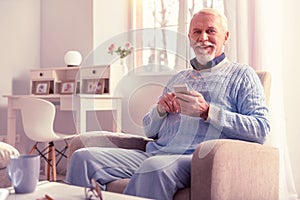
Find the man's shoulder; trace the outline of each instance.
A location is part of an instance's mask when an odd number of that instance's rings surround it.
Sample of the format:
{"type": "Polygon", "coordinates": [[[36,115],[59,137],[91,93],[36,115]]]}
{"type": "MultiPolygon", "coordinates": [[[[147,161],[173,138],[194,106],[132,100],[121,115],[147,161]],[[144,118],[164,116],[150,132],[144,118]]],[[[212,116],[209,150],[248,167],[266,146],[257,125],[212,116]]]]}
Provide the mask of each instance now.
{"type": "Polygon", "coordinates": [[[232,62],[231,65],[231,75],[229,75],[232,83],[233,83],[236,85],[256,85],[260,85],[260,81],[258,76],[254,68],[249,65],[240,63],[236,63],[232,62]]]}
{"type": "Polygon", "coordinates": [[[249,66],[251,65],[236,62],[232,62],[228,65],[228,69],[229,67],[231,72],[236,74],[236,73],[242,76],[246,74],[252,74],[250,75],[256,74],[256,73],[253,67],[249,66]]]}
{"type": "Polygon", "coordinates": [[[228,65],[236,70],[246,70],[250,68],[253,68],[251,67],[247,64],[235,62],[229,62],[230,64],[228,65]]]}

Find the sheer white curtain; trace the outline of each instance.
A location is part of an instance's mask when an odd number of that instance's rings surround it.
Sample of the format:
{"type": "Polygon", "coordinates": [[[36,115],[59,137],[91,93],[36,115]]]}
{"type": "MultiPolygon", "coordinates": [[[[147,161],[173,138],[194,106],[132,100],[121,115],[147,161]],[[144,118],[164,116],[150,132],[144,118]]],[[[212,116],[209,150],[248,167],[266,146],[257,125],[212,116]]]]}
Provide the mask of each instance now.
{"type": "Polygon", "coordinates": [[[272,76],[271,98],[269,107],[270,111],[271,133],[265,145],[270,145],[279,148],[280,152],[280,200],[288,200],[297,199],[297,195],[292,174],[286,140],[285,117],[283,98],[282,77],[282,44],[283,38],[281,30],[283,25],[282,18],[282,4],[284,0],[224,0],[224,9],[229,22],[229,28],[231,33],[229,42],[226,47],[226,53],[230,60],[248,64],[257,70],[266,70],[271,72],[272,76]]]}

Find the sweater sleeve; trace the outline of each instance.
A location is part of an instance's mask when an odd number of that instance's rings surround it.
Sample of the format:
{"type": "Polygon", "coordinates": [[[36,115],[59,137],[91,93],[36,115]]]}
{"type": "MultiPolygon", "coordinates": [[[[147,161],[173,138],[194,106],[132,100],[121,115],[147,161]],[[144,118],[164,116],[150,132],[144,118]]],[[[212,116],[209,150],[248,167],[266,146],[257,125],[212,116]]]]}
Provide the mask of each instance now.
{"type": "MultiPolygon", "coordinates": [[[[162,116],[160,116],[157,110],[157,105],[156,105],[144,116],[143,121],[143,126],[144,132],[147,137],[152,138],[154,139],[158,137],[158,133],[162,126],[165,119],[168,115],[168,112],[166,115],[162,116]]],[[[172,77],[167,83],[165,87],[164,88],[162,95],[159,98],[159,99],[163,97],[167,92],[169,92],[173,91],[173,86],[175,82],[181,81],[181,83],[184,83],[185,81],[184,74],[183,76],[184,71],[182,71],[172,76],[172,77]]]]}
{"type": "Polygon", "coordinates": [[[217,105],[211,104],[210,107],[208,119],[207,121],[216,128],[223,132],[223,133],[227,138],[245,140],[254,142],[263,143],[270,130],[269,122],[267,118],[268,110],[266,106],[263,88],[257,75],[254,70],[248,68],[244,73],[236,79],[231,87],[232,95],[232,100],[236,107],[237,111],[235,112],[229,111],[217,105]]]}
{"type": "MultiPolygon", "coordinates": [[[[147,137],[155,139],[158,137],[158,133],[161,128],[161,124],[162,125],[164,120],[167,116],[169,114],[163,115],[165,116],[160,116],[157,109],[157,105],[156,105],[151,108],[151,110],[144,116],[143,121],[143,126],[144,132],[147,137]]],[[[164,94],[171,91],[169,88],[171,82],[175,79],[176,75],[170,79],[164,89],[162,94],[159,98],[159,99],[163,97],[164,94]]]]}
{"type": "Polygon", "coordinates": [[[156,106],[152,108],[149,113],[148,113],[144,116],[143,121],[144,132],[147,137],[155,139],[156,138],[159,131],[163,122],[166,117],[166,115],[162,116],[160,116],[157,110],[156,106]]]}

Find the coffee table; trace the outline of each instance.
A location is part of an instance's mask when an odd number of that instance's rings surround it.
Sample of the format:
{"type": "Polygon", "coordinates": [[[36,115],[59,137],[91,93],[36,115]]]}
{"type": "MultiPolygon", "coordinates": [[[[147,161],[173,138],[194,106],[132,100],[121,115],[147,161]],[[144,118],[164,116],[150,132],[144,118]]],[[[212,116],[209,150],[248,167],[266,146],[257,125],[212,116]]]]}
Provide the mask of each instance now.
{"type": "MultiPolygon", "coordinates": [[[[40,182],[39,182],[35,191],[36,192],[25,194],[15,194],[13,188],[9,188],[10,193],[6,200],[33,200],[42,199],[44,198],[46,194],[53,198],[55,200],[84,200],[85,198],[85,192],[83,187],[80,187],[66,184],[57,182],[42,181],[40,182]]],[[[132,196],[109,192],[103,191],[102,194],[104,200],[146,200],[146,198],[143,198],[132,196]]]]}

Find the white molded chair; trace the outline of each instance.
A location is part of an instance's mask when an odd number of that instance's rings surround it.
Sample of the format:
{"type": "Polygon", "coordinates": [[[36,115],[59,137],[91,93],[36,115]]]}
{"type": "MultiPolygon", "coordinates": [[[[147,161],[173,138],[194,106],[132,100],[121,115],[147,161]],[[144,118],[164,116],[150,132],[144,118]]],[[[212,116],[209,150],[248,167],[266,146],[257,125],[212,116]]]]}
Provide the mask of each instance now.
{"type": "Polygon", "coordinates": [[[25,98],[20,98],[19,102],[24,131],[28,138],[36,142],[29,153],[32,154],[36,151],[46,160],[48,164],[47,169],[47,179],[50,180],[50,169],[52,169],[52,180],[56,182],[56,167],[57,165],[63,157],[67,158],[65,153],[69,146],[67,140],[75,136],[75,134],[70,134],[56,133],[53,128],[56,110],[55,106],[50,102],[46,100],[38,98],[30,97],[23,97],[25,98]],[[66,145],[62,150],[55,149],[54,141],[61,141],[64,140],[66,145]],[[38,149],[38,143],[48,143],[48,146],[42,150],[38,149]],[[58,161],[56,161],[56,157],[58,157],[58,161]]]}

